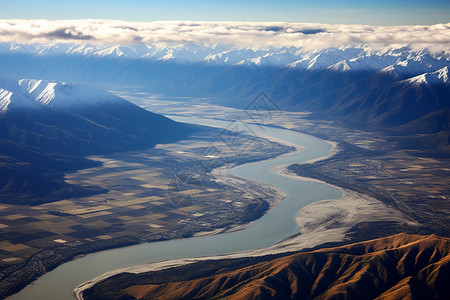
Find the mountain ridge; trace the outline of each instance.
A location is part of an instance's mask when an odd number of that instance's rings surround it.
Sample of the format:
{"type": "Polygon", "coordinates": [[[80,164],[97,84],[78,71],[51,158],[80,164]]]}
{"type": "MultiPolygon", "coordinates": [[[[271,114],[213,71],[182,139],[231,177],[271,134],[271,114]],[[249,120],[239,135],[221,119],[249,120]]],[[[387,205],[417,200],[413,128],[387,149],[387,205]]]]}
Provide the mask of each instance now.
{"type": "Polygon", "coordinates": [[[98,89],[77,84],[68,84],[64,82],[58,82],[30,79],[22,79],[17,82],[0,77],[0,114],[5,114],[10,106],[16,109],[38,109],[46,106],[60,109],[81,108],[89,106],[93,106],[106,105],[123,102],[124,100],[110,93],[98,89]]]}
{"type": "Polygon", "coordinates": [[[345,46],[315,50],[308,50],[298,47],[288,47],[242,48],[223,45],[216,45],[210,46],[191,44],[182,46],[176,45],[157,45],[147,44],[125,45],[107,45],[59,43],[35,44],[29,44],[0,42],[0,54],[30,54],[38,56],[50,56],[65,55],[101,58],[132,59],[140,59],[166,61],[172,60],[187,63],[197,63],[201,62],[214,63],[221,65],[241,65],[272,66],[310,70],[330,68],[339,63],[345,62],[351,70],[379,70],[392,66],[398,66],[398,68],[413,69],[417,74],[417,69],[423,70],[438,63],[442,66],[450,61],[450,53],[431,53],[427,51],[410,49],[406,47],[394,47],[390,46],[383,49],[373,49],[366,45],[345,46]]]}
{"type": "MultiPolygon", "coordinates": [[[[441,110],[450,108],[448,69],[450,65],[450,54],[411,49],[407,47],[388,47],[380,49],[373,49],[365,45],[330,48],[310,51],[297,47],[247,48],[226,47],[222,45],[206,46],[190,44],[183,46],[160,46],[147,44],[126,46],[55,44],[15,44],[1,43],[0,58],[2,65],[1,75],[10,74],[15,77],[34,77],[38,75],[48,79],[60,78],[66,81],[97,84],[116,89],[136,87],[141,90],[173,96],[209,98],[217,104],[245,109],[250,102],[263,92],[284,111],[311,111],[310,117],[333,120],[344,123],[353,128],[371,131],[382,131],[400,143],[402,139],[396,137],[410,134],[421,146],[445,153],[449,148],[447,129],[448,124],[442,124],[443,119],[433,120],[433,116],[440,118],[436,113],[441,110]],[[415,136],[423,133],[417,126],[409,125],[420,119],[429,122],[433,129],[429,136],[415,136]],[[93,55],[101,50],[109,55],[93,55]],[[117,49],[123,54],[112,55],[117,49]]],[[[407,142],[401,145],[407,148],[414,143],[407,142]]]]}
{"type": "Polygon", "coordinates": [[[263,259],[259,262],[249,264],[245,259],[232,261],[218,261],[214,267],[213,261],[144,274],[119,274],[101,282],[83,294],[85,299],[118,299],[123,296],[129,299],[294,299],[329,299],[333,298],[370,299],[390,299],[424,297],[428,299],[444,299],[450,291],[450,287],[446,284],[450,271],[450,240],[432,235],[424,236],[401,233],[393,236],[331,248],[326,248],[308,252],[301,252],[278,258],[263,259]],[[183,269],[184,275],[179,273],[171,279],[170,274],[175,274],[178,269],[183,269]]]}
{"type": "MultiPolygon", "coordinates": [[[[89,155],[101,154],[150,148],[160,143],[174,142],[189,135],[196,130],[194,127],[176,122],[165,117],[148,111],[110,93],[82,85],[40,80],[22,80],[16,81],[0,79],[0,147],[2,151],[0,155],[0,203],[31,204],[57,200],[62,197],[74,196],[73,188],[63,180],[64,171],[80,169],[98,164],[84,158],[89,155]],[[59,191],[66,190],[66,195],[59,191]]],[[[86,189],[78,189],[82,195],[103,189],[86,189]]]]}

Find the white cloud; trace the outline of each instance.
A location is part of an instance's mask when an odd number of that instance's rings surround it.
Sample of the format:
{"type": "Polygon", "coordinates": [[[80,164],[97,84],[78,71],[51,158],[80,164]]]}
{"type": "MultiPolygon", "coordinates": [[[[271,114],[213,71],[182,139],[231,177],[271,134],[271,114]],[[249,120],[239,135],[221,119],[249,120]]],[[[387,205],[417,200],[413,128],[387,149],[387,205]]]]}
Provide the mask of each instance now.
{"type": "Polygon", "coordinates": [[[109,20],[62,20],[58,21],[42,20],[0,20],[0,41],[5,42],[35,43],[62,42],[98,44],[137,44],[141,43],[182,45],[188,43],[199,43],[205,45],[224,44],[239,47],[252,47],[256,48],[288,46],[302,47],[309,50],[326,48],[347,45],[368,44],[374,47],[399,46],[408,46],[412,48],[450,52],[450,23],[427,26],[379,26],[357,25],[338,25],[294,23],[218,22],[133,22],[109,20]]]}

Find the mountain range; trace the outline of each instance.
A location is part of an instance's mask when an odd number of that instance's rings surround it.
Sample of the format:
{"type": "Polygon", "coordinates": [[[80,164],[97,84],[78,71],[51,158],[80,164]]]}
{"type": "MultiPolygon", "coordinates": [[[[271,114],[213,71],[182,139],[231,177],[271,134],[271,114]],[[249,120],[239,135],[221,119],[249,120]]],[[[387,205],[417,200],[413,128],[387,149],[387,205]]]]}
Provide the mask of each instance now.
{"type": "Polygon", "coordinates": [[[31,55],[45,57],[67,56],[103,59],[109,58],[116,59],[143,59],[149,61],[172,61],[180,63],[197,63],[202,62],[219,65],[240,65],[271,66],[296,69],[317,70],[359,71],[364,70],[377,71],[388,67],[402,71],[406,74],[415,73],[422,73],[432,68],[440,68],[447,65],[450,58],[450,53],[433,53],[423,50],[419,51],[404,47],[387,47],[383,49],[373,49],[367,45],[347,46],[311,50],[295,47],[238,48],[225,45],[214,45],[210,46],[192,43],[184,45],[156,44],[118,45],[105,45],[64,43],[28,44],[0,42],[0,55],[31,55]]]}
{"type": "MultiPolygon", "coordinates": [[[[450,149],[450,83],[449,79],[450,55],[446,53],[435,53],[404,48],[372,49],[365,45],[323,49],[311,51],[293,47],[259,49],[226,47],[222,45],[206,46],[192,44],[180,46],[142,44],[123,46],[113,45],[37,44],[0,43],[0,74],[14,80],[0,79],[0,116],[3,169],[7,165],[8,173],[18,166],[17,162],[32,160],[46,166],[57,165],[61,170],[88,163],[79,156],[142,147],[150,147],[169,138],[176,138],[188,132],[186,128],[165,118],[139,108],[114,95],[93,88],[89,85],[102,86],[111,89],[137,89],[174,96],[204,97],[222,105],[244,108],[263,91],[283,110],[311,111],[310,117],[338,121],[357,129],[381,131],[405,147],[421,148],[428,151],[449,153],[450,149]],[[60,154],[78,156],[77,160],[65,160],[60,154]],[[40,78],[46,80],[24,80],[20,78],[40,78]],[[60,80],[79,83],[65,85],[60,80]],[[58,164],[53,154],[58,154],[58,164]]],[[[1,175],[1,190],[19,190],[40,180],[10,180],[23,176],[16,172],[14,176],[1,175]]]]}
{"type": "MultiPolygon", "coordinates": [[[[194,128],[173,121],[161,115],[152,113],[108,92],[83,85],[30,79],[16,80],[0,78],[0,191],[0,203],[28,204],[39,203],[73,195],[73,187],[66,184],[62,179],[61,172],[91,166],[96,163],[83,158],[88,155],[101,154],[152,147],[159,143],[173,142],[190,134],[194,128]],[[43,201],[40,196],[47,198],[43,201]]],[[[82,194],[93,192],[93,190],[77,190],[82,194]]]]}
{"type": "Polygon", "coordinates": [[[450,292],[448,281],[450,274],[450,240],[432,235],[428,236],[401,234],[393,236],[337,247],[276,257],[246,258],[230,260],[206,261],[159,271],[138,274],[122,273],[106,279],[83,293],[84,299],[259,299],[447,299],[450,292]]]}
{"type": "Polygon", "coordinates": [[[143,44],[139,45],[122,45],[32,44],[0,43],[0,75],[17,78],[32,77],[102,85],[108,88],[123,89],[136,88],[156,93],[163,93],[170,96],[187,96],[212,98],[214,102],[229,106],[244,108],[263,91],[282,109],[297,111],[310,111],[314,117],[338,120],[356,128],[368,130],[379,130],[398,137],[408,136],[408,142],[430,149],[448,150],[450,142],[449,128],[450,88],[449,78],[450,57],[449,53],[434,53],[424,50],[418,51],[407,47],[374,49],[366,45],[310,50],[295,47],[249,48],[235,48],[223,45],[208,46],[192,44],[179,46],[143,44]]]}

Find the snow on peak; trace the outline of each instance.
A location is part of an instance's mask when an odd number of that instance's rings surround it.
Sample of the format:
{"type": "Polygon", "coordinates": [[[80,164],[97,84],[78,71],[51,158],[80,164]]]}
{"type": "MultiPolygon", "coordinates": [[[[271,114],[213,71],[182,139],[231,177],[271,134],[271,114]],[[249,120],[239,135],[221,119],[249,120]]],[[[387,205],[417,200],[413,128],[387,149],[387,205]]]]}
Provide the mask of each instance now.
{"type": "Polygon", "coordinates": [[[447,66],[443,68],[431,73],[425,73],[408,79],[405,81],[413,85],[441,85],[446,84],[446,85],[450,84],[449,79],[449,66],[448,68],[447,66]]]}
{"type": "Polygon", "coordinates": [[[5,90],[0,88],[0,115],[4,114],[7,110],[11,102],[11,100],[12,92],[5,90]]]}
{"type": "Polygon", "coordinates": [[[35,109],[39,106],[36,102],[29,98],[22,95],[16,81],[8,80],[0,77],[0,116],[4,115],[7,111],[12,110],[26,108],[30,108],[35,109]]]}
{"type": "Polygon", "coordinates": [[[336,71],[345,72],[351,70],[351,69],[347,62],[345,61],[341,61],[327,68],[334,71],[336,71]]]}
{"type": "Polygon", "coordinates": [[[34,109],[46,107],[65,109],[70,109],[82,107],[87,107],[107,105],[122,100],[122,99],[105,91],[83,85],[69,84],[62,82],[53,82],[41,80],[27,79],[23,79],[18,81],[14,81],[0,78],[0,112],[5,113],[10,107],[19,108],[28,108],[34,109]]]}
{"type": "Polygon", "coordinates": [[[389,47],[382,49],[373,49],[366,45],[350,46],[312,50],[307,50],[300,47],[271,47],[254,49],[250,48],[240,48],[224,45],[216,45],[208,46],[197,44],[174,45],[152,44],[121,45],[69,44],[56,43],[38,44],[0,43],[0,53],[21,53],[41,56],[48,55],[73,55],[99,58],[118,59],[126,58],[181,62],[196,63],[202,62],[221,65],[236,65],[277,66],[281,68],[285,67],[299,69],[320,70],[331,69],[350,70],[354,71],[361,70],[372,70],[377,71],[392,65],[413,67],[417,65],[435,65],[439,63],[448,65],[450,61],[450,54],[432,54],[426,51],[416,51],[406,47],[395,48],[389,47]],[[346,61],[347,66],[338,63],[346,61]]]}
{"type": "Polygon", "coordinates": [[[103,57],[124,57],[125,55],[121,50],[119,46],[114,46],[103,49],[102,49],[91,54],[94,56],[103,57]]]}
{"type": "Polygon", "coordinates": [[[171,50],[167,52],[168,53],[158,59],[159,60],[163,61],[167,61],[175,58],[174,54],[172,50],[171,50]]]}
{"type": "Polygon", "coordinates": [[[436,77],[446,83],[449,83],[449,67],[447,66],[433,73],[438,73],[436,77]]]}

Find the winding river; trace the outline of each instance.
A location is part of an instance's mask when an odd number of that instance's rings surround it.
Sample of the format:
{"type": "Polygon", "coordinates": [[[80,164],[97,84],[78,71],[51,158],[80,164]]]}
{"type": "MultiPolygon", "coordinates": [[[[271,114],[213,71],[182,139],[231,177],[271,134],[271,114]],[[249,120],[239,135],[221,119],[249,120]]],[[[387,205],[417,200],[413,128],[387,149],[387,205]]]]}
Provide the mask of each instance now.
{"type": "MultiPolygon", "coordinates": [[[[73,299],[72,290],[78,285],[88,280],[115,269],[157,261],[180,258],[207,256],[268,247],[283,239],[299,232],[295,217],[298,211],[303,207],[315,201],[326,199],[337,199],[341,197],[341,190],[318,182],[304,181],[284,176],[269,170],[275,166],[303,162],[326,156],[331,148],[331,144],[314,137],[289,130],[255,125],[247,125],[254,134],[270,137],[306,148],[305,150],[276,158],[238,166],[231,169],[232,174],[241,177],[266,182],[284,191],[287,196],[276,208],[244,230],[235,232],[216,235],[142,244],[94,253],[66,263],[44,275],[17,294],[7,298],[11,300],[24,299],[39,299],[56,300],[73,299]]],[[[225,128],[231,123],[227,121],[171,116],[175,120],[185,122],[225,128]]]]}

